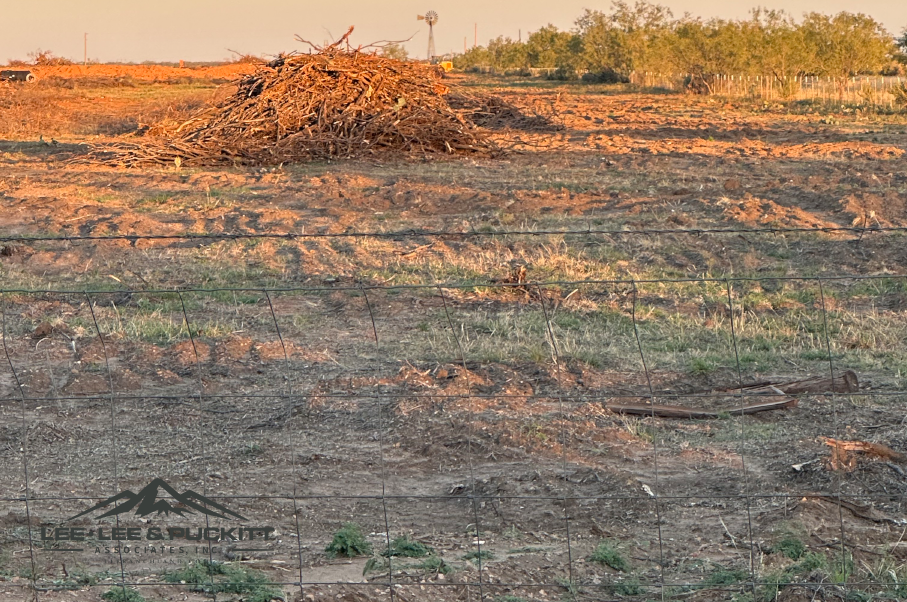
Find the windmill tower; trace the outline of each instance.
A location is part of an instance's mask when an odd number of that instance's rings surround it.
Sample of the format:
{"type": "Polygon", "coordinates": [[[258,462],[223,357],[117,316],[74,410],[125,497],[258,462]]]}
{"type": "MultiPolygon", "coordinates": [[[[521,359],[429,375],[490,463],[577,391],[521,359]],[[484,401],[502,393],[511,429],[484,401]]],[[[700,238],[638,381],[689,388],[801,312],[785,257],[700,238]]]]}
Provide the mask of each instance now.
{"type": "Polygon", "coordinates": [[[423,15],[418,15],[416,20],[424,20],[429,26],[428,51],[428,60],[431,61],[435,56],[435,47],[433,33],[433,26],[438,22],[438,15],[434,10],[430,10],[423,15]]]}

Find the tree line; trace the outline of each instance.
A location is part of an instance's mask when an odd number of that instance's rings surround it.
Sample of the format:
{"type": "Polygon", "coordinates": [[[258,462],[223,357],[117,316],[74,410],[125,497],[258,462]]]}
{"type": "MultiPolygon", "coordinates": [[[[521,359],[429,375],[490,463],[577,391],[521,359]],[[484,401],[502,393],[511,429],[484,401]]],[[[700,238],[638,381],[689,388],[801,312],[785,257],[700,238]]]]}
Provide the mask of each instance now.
{"type": "Polygon", "coordinates": [[[667,7],[641,0],[632,5],[622,0],[615,0],[609,12],[588,9],[576,20],[572,31],[562,31],[550,24],[531,33],[524,42],[501,36],[453,58],[454,65],[461,69],[490,68],[500,72],[528,72],[530,68],[548,68],[556,78],[571,79],[585,73],[585,78],[595,81],[624,81],[633,72],[648,72],[690,74],[700,77],[716,74],[732,74],[773,77],[782,80],[805,76],[825,76],[841,80],[860,74],[902,75],[907,64],[907,32],[897,39],[870,16],[860,13],[841,12],[832,16],[811,11],[798,20],[782,10],[753,9],[748,19],[739,20],[707,19],[686,15],[676,19],[667,7]]]}

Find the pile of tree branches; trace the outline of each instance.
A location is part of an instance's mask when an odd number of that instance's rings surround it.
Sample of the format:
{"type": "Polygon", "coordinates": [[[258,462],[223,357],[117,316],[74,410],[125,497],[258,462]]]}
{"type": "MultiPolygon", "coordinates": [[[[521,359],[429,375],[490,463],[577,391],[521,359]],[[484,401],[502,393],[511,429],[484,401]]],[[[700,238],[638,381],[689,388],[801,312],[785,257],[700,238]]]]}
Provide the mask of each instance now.
{"type": "Polygon", "coordinates": [[[282,55],[236,83],[236,92],[214,107],[204,109],[182,123],[161,123],[149,129],[140,141],[121,141],[97,145],[79,160],[122,166],[169,164],[196,166],[225,164],[268,165],[317,159],[396,155],[419,156],[425,155],[488,152],[494,148],[482,131],[447,104],[441,71],[430,65],[395,60],[358,49],[341,48],[346,37],[311,54],[282,55]]]}

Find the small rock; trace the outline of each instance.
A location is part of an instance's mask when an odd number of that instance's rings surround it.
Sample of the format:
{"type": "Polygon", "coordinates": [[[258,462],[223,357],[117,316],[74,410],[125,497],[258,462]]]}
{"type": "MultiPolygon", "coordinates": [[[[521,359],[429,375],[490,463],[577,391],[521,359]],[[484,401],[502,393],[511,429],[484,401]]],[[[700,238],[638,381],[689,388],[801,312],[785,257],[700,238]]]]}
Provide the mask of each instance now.
{"type": "Polygon", "coordinates": [[[729,192],[739,190],[742,186],[739,180],[735,179],[728,179],[724,184],[724,189],[729,192]]]}

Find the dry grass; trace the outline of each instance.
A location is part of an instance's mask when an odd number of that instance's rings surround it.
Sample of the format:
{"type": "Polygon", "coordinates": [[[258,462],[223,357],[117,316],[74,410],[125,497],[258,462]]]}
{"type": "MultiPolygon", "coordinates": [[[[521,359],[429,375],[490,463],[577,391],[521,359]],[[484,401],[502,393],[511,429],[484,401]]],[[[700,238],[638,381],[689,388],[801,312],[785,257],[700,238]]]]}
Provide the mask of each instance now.
{"type": "Polygon", "coordinates": [[[48,142],[51,137],[80,138],[91,136],[115,136],[134,132],[143,126],[168,118],[178,119],[197,110],[212,100],[214,87],[210,85],[166,86],[145,84],[124,86],[98,86],[98,82],[85,82],[78,86],[58,86],[53,80],[32,85],[0,85],[0,137],[9,140],[34,139],[42,135],[48,142]]]}

